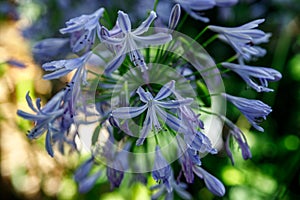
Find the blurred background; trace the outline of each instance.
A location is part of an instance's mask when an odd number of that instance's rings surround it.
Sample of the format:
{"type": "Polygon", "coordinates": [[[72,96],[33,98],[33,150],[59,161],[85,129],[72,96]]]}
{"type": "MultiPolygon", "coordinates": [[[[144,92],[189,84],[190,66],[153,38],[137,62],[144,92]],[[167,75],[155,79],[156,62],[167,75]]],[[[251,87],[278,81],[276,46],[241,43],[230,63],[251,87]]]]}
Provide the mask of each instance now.
{"type": "MultiPolygon", "coordinates": [[[[122,1],[80,0],[76,1],[66,0],[62,1],[56,0],[10,0],[6,1],[0,0],[0,128],[1,168],[0,193],[1,199],[121,199],[150,199],[150,194],[146,187],[139,184],[133,184],[130,188],[124,187],[111,192],[109,184],[105,182],[104,178],[99,180],[94,188],[88,194],[78,194],[76,185],[72,178],[72,174],[84,157],[74,153],[64,156],[57,154],[55,158],[50,158],[44,148],[44,142],[43,138],[33,141],[29,141],[26,136],[26,131],[32,128],[32,124],[16,116],[17,109],[28,110],[25,97],[28,90],[33,98],[40,97],[44,103],[54,94],[61,85],[65,84],[63,80],[50,82],[42,79],[43,72],[40,66],[42,60],[34,59],[32,48],[35,43],[43,39],[53,37],[64,37],[58,31],[68,19],[86,13],[90,13],[100,6],[105,6],[111,16],[112,21],[116,19],[116,11],[121,9],[129,13],[132,19],[144,19],[147,8],[151,8],[153,4],[152,0],[147,1],[141,5],[140,1],[122,1]]],[[[225,184],[227,192],[223,198],[216,198],[205,188],[199,187],[204,184],[198,179],[190,188],[189,192],[197,199],[228,199],[232,200],[249,199],[278,199],[287,200],[300,199],[300,64],[300,0],[240,0],[238,4],[231,8],[215,8],[204,13],[211,19],[211,24],[227,26],[237,26],[258,18],[267,19],[259,28],[272,34],[270,42],[261,46],[267,49],[268,55],[250,64],[261,66],[272,66],[283,74],[283,79],[276,83],[271,83],[271,87],[276,91],[272,93],[258,94],[246,88],[244,84],[238,84],[240,79],[234,76],[231,80],[225,78],[226,90],[230,93],[246,97],[259,99],[272,106],[273,111],[264,124],[265,133],[260,133],[250,128],[243,117],[238,115],[237,110],[229,106],[228,114],[235,119],[246,135],[251,148],[253,159],[245,161],[241,159],[240,150],[235,150],[234,155],[236,162],[235,166],[231,165],[229,159],[224,156],[208,156],[203,159],[204,166],[225,184]]],[[[232,55],[231,49],[219,42],[214,42],[206,49],[218,63],[232,55]]],[[[206,24],[194,25],[196,21],[188,17],[181,31],[192,37],[196,35],[206,24]]],[[[158,4],[158,17],[164,10],[169,8],[164,0],[158,4]]],[[[206,40],[205,36],[199,42],[206,40]]]]}

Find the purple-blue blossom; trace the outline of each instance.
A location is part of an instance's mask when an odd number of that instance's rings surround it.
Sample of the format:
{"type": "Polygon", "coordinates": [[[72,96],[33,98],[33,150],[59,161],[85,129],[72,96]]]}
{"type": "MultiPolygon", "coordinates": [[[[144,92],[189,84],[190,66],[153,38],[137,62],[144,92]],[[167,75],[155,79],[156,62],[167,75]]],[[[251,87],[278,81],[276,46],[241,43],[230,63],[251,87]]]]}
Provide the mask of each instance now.
{"type": "Polygon", "coordinates": [[[71,35],[71,48],[72,48],[74,52],[78,52],[86,48],[87,52],[93,46],[96,36],[97,32],[99,36],[99,34],[101,27],[99,20],[102,16],[104,12],[104,8],[100,8],[93,13],[88,15],[82,15],[78,17],[73,18],[66,22],[66,28],[59,29],[62,34],[70,33],[71,35]]]}
{"type": "Polygon", "coordinates": [[[151,35],[145,36],[141,35],[147,32],[150,26],[153,21],[157,16],[155,12],[151,10],[149,17],[136,29],[132,31],[131,24],[130,20],[128,15],[122,11],[118,11],[118,16],[117,21],[118,25],[122,32],[121,35],[117,34],[118,37],[111,37],[109,33],[102,31],[101,33],[102,42],[108,44],[116,46],[121,46],[114,59],[109,62],[106,67],[105,72],[107,74],[109,74],[116,70],[122,63],[125,58],[126,53],[129,53],[130,59],[136,67],[140,68],[142,72],[148,69],[143,56],[139,48],[151,45],[159,45],[164,44],[168,42],[172,39],[171,35],[166,33],[156,33],[151,35]]]}
{"type": "Polygon", "coordinates": [[[233,71],[239,75],[247,84],[258,92],[269,92],[274,90],[269,88],[268,87],[268,81],[276,81],[280,80],[282,76],[281,73],[274,69],[270,68],[261,67],[255,66],[242,65],[224,62],[223,64],[222,62],[222,66],[233,71]]]}
{"type": "Polygon", "coordinates": [[[55,61],[49,62],[42,65],[42,68],[46,71],[52,71],[52,73],[47,74],[42,77],[47,80],[53,79],[57,79],[69,73],[75,69],[79,69],[84,68],[85,65],[87,61],[92,54],[92,52],[89,52],[78,58],[71,58],[73,59],[55,61]]]}
{"type": "Polygon", "coordinates": [[[87,160],[82,164],[79,166],[75,173],[74,177],[75,181],[79,184],[79,192],[81,193],[85,193],[89,191],[94,185],[103,172],[99,170],[91,175],[89,175],[92,168],[95,163],[94,158],[93,156],[87,160]]]}
{"type": "Polygon", "coordinates": [[[264,19],[259,19],[250,22],[238,27],[225,27],[210,25],[207,27],[211,30],[220,34],[220,38],[230,44],[239,56],[240,63],[243,63],[243,60],[249,61],[250,60],[257,57],[261,57],[265,55],[266,51],[260,47],[255,46],[259,44],[268,42],[271,35],[266,33],[263,31],[255,28],[260,24],[264,22],[264,19]]]}
{"type": "Polygon", "coordinates": [[[247,119],[256,130],[263,132],[265,130],[257,124],[261,122],[261,121],[266,119],[266,118],[272,110],[271,107],[261,101],[257,100],[248,99],[240,97],[236,97],[228,94],[223,93],[222,96],[223,96],[227,99],[226,100],[230,102],[237,107],[240,111],[247,119]]]}
{"type": "Polygon", "coordinates": [[[29,95],[29,91],[26,95],[26,99],[28,106],[37,114],[33,114],[25,112],[21,110],[18,110],[17,113],[19,116],[25,119],[30,120],[35,122],[35,127],[28,133],[28,137],[31,139],[37,138],[37,137],[41,136],[44,132],[48,130],[50,125],[59,117],[63,115],[64,111],[60,106],[63,98],[63,92],[60,92],[53,97],[43,108],[40,103],[41,103],[39,97],[36,101],[36,108],[33,104],[31,97],[29,95]]]}
{"type": "Polygon", "coordinates": [[[233,137],[238,144],[241,150],[243,159],[245,160],[253,158],[246,138],[242,131],[233,123],[230,120],[223,116],[222,118],[227,126],[228,126],[229,130],[228,134],[226,138],[225,144],[225,148],[226,152],[232,163],[233,166],[234,164],[234,160],[230,147],[230,140],[231,136],[233,137]]]}
{"type": "Polygon", "coordinates": [[[162,181],[166,188],[168,193],[170,193],[173,189],[171,184],[172,170],[171,166],[167,162],[161,153],[159,146],[156,146],[155,153],[154,168],[153,166],[152,176],[157,182],[160,181],[162,181]]]}
{"type": "Polygon", "coordinates": [[[161,130],[161,126],[158,119],[157,115],[159,115],[167,125],[175,131],[184,132],[186,131],[186,127],[183,124],[178,118],[173,115],[166,112],[162,108],[170,109],[177,108],[184,105],[188,105],[192,103],[193,99],[187,98],[181,100],[177,100],[161,101],[171,95],[175,89],[175,81],[170,81],[162,87],[154,98],[150,92],[146,92],[142,87],[137,88],[137,93],[140,97],[140,101],[144,103],[144,105],[137,107],[121,107],[116,109],[112,111],[112,116],[116,118],[123,119],[128,119],[133,118],[138,116],[147,110],[147,112],[139,138],[136,143],[138,145],[142,145],[149,132],[152,130],[152,126],[154,126],[156,130],[161,130]]]}
{"type": "Polygon", "coordinates": [[[199,166],[194,165],[193,168],[194,173],[200,178],[204,180],[206,187],[214,194],[219,197],[224,196],[225,192],[225,188],[223,184],[215,177],[213,176],[205,170],[199,166]]]}

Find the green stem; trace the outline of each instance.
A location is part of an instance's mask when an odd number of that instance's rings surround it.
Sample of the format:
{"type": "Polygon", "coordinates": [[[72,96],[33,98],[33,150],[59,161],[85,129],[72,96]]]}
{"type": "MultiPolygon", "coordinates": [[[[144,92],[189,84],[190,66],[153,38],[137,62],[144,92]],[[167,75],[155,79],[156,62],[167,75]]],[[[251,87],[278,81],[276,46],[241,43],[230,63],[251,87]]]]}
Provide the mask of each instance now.
{"type": "Polygon", "coordinates": [[[195,42],[197,40],[207,31],[208,27],[207,25],[202,31],[198,33],[198,35],[194,38],[195,42]]]}
{"type": "Polygon", "coordinates": [[[176,29],[179,31],[185,22],[188,16],[188,15],[186,12],[183,18],[180,22],[176,29]]]}
{"type": "Polygon", "coordinates": [[[154,5],[153,11],[154,10],[156,13],[157,6],[159,2],[159,0],[155,0],[154,5]]]}
{"type": "Polygon", "coordinates": [[[211,37],[202,45],[204,48],[212,42],[218,38],[218,35],[216,34],[211,37]]]}

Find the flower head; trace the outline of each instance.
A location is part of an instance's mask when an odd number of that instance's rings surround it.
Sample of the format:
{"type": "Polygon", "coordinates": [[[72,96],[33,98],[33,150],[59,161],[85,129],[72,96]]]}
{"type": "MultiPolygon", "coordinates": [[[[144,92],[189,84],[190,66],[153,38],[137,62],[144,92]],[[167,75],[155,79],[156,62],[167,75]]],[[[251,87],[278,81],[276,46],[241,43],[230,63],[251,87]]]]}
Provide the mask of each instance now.
{"type": "Polygon", "coordinates": [[[259,131],[263,132],[264,130],[263,128],[258,125],[258,123],[262,121],[263,118],[265,120],[267,115],[272,111],[271,107],[264,103],[258,100],[246,99],[247,98],[237,97],[223,93],[222,95],[230,102],[235,105],[248,120],[252,125],[253,127],[259,131]]]}
{"type": "Polygon", "coordinates": [[[240,57],[239,56],[241,64],[242,63],[244,59],[248,61],[252,59],[254,57],[261,57],[265,55],[266,51],[263,49],[255,45],[268,42],[271,35],[266,33],[261,30],[255,29],[260,24],[264,22],[266,20],[262,19],[258,19],[238,27],[223,27],[211,25],[208,26],[210,30],[211,30],[220,34],[220,38],[230,44],[240,57]]]}
{"type": "Polygon", "coordinates": [[[225,188],[223,184],[215,177],[202,168],[198,166],[194,166],[193,169],[195,174],[199,177],[204,180],[205,184],[210,191],[217,196],[221,197],[222,196],[225,194],[225,188]]]}
{"type": "Polygon", "coordinates": [[[101,8],[89,15],[82,15],[78,17],[73,18],[66,22],[67,27],[65,28],[60,29],[61,34],[71,33],[71,46],[74,52],[78,52],[85,48],[86,47],[88,47],[87,51],[88,50],[89,50],[94,43],[95,39],[96,33],[100,31],[101,27],[99,23],[99,18],[102,17],[102,16],[104,12],[104,8],[101,8]]]}
{"type": "Polygon", "coordinates": [[[283,76],[277,70],[270,68],[251,66],[245,65],[241,65],[230,63],[222,63],[222,66],[231,70],[237,73],[247,84],[258,92],[269,92],[274,90],[267,88],[268,86],[268,81],[278,81],[283,76]],[[257,82],[253,79],[255,78],[259,80],[257,82]]]}
{"type": "Polygon", "coordinates": [[[105,74],[109,74],[118,68],[124,60],[126,52],[129,52],[130,59],[136,67],[138,67],[143,71],[147,70],[148,68],[144,60],[144,58],[139,48],[144,47],[150,45],[160,45],[169,42],[172,38],[170,34],[164,33],[157,33],[152,35],[144,36],[140,36],[144,33],[147,32],[150,26],[153,21],[157,16],[155,12],[151,10],[149,17],[136,29],[132,32],[131,23],[128,15],[122,11],[119,11],[117,21],[118,25],[121,30],[121,35],[116,35],[119,37],[112,37],[103,31],[101,35],[102,41],[104,43],[121,46],[121,49],[117,52],[117,56],[110,62],[108,64],[105,70],[105,74]]]}
{"type": "Polygon", "coordinates": [[[32,139],[38,137],[42,134],[47,130],[48,130],[50,125],[58,118],[63,115],[64,111],[60,106],[62,102],[64,92],[57,93],[42,109],[39,97],[36,101],[36,107],[34,107],[31,97],[29,95],[29,91],[26,95],[26,99],[28,106],[37,114],[31,114],[18,109],[17,114],[21,117],[35,122],[35,127],[29,132],[28,137],[32,139]]]}
{"type": "Polygon", "coordinates": [[[75,69],[84,68],[85,64],[90,56],[91,56],[92,52],[89,52],[80,57],[67,60],[62,60],[49,62],[42,65],[42,68],[47,71],[54,71],[53,73],[47,74],[42,77],[45,79],[56,79],[61,77],[69,73],[75,69]]]}
{"type": "Polygon", "coordinates": [[[190,104],[194,99],[188,98],[180,100],[176,100],[162,101],[171,95],[174,90],[175,85],[175,81],[171,81],[163,86],[154,98],[150,92],[145,92],[145,90],[141,87],[138,88],[137,91],[141,101],[146,104],[139,107],[124,107],[118,108],[112,111],[112,116],[116,118],[125,119],[133,118],[140,115],[146,110],[147,110],[146,116],[140,136],[136,144],[138,145],[142,145],[148,133],[152,130],[152,126],[154,126],[156,130],[160,130],[161,126],[158,119],[157,114],[164,120],[169,127],[176,131],[181,131],[186,132],[186,127],[182,124],[180,120],[173,115],[166,112],[161,108],[169,109],[178,108],[181,106],[190,104]]]}

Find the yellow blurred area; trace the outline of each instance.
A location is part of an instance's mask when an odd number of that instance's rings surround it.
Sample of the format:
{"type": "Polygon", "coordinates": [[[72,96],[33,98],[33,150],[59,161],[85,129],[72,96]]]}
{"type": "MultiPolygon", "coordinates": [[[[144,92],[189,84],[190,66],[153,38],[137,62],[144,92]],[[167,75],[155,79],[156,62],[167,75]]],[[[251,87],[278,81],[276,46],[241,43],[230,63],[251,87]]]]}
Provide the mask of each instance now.
{"type": "MultiPolygon", "coordinates": [[[[28,90],[30,94],[35,100],[35,94],[42,95],[51,92],[51,83],[42,79],[42,70],[37,66],[33,62],[30,50],[30,45],[21,35],[21,23],[17,22],[2,22],[0,25],[0,65],[1,69],[0,78],[0,128],[1,168],[1,177],[3,184],[1,184],[2,199],[11,199],[11,193],[16,193],[16,196],[21,199],[43,199],[43,195],[52,196],[56,196],[62,193],[62,189],[67,188],[72,191],[74,196],[77,189],[74,181],[62,182],[62,178],[65,172],[65,166],[74,167],[77,163],[70,158],[65,158],[57,154],[55,159],[50,157],[46,151],[41,151],[43,140],[29,142],[26,136],[26,129],[30,129],[32,124],[16,116],[17,108],[31,113],[24,98],[28,90]],[[24,69],[4,63],[8,60],[15,60],[26,65],[24,69]],[[69,187],[73,184],[73,190],[69,187]]],[[[66,199],[70,199],[73,195],[69,195],[66,199]]]]}

